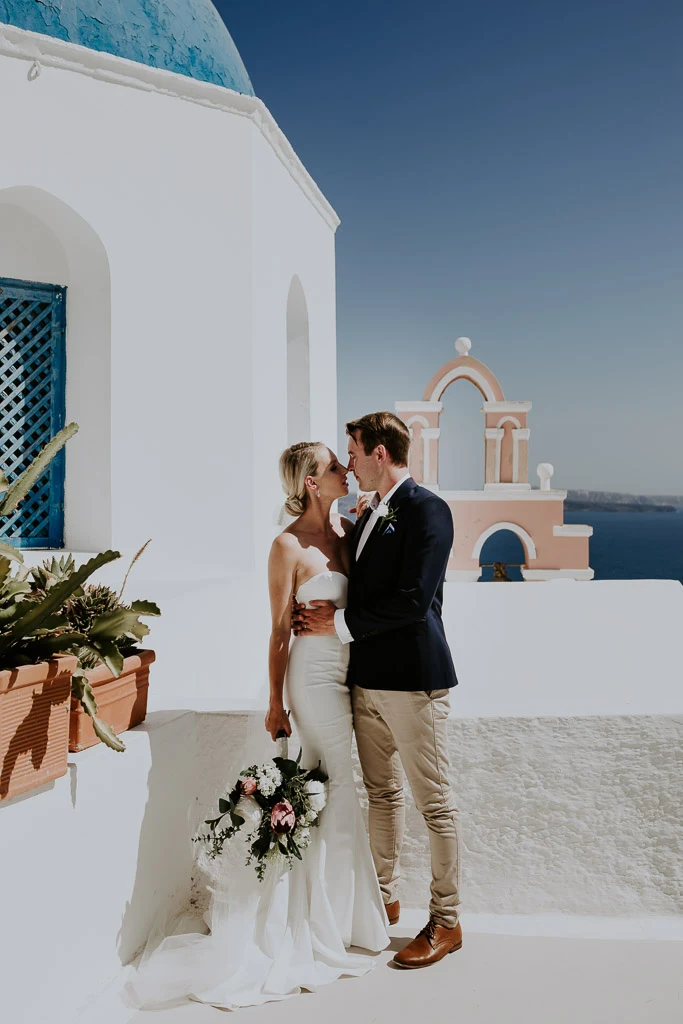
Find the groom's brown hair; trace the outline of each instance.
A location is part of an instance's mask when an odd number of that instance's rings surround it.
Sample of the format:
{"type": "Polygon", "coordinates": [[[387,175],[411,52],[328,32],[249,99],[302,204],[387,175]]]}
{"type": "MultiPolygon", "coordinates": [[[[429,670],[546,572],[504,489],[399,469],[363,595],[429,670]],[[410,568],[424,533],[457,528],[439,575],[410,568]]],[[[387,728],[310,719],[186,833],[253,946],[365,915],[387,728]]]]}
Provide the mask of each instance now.
{"type": "Polygon", "coordinates": [[[361,444],[366,455],[371,453],[378,445],[383,445],[386,449],[392,462],[397,466],[402,467],[407,466],[411,437],[407,426],[400,418],[387,410],[365,415],[357,420],[346,423],[346,432],[361,444]]]}

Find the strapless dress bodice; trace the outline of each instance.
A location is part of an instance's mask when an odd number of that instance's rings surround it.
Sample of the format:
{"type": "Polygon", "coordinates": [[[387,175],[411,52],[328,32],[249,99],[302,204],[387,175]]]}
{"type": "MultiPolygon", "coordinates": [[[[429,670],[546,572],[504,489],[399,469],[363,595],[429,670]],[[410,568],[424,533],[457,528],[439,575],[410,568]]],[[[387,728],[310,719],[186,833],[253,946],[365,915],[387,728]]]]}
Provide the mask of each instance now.
{"type": "Polygon", "coordinates": [[[337,571],[324,571],[311,577],[300,585],[296,593],[296,599],[299,603],[303,603],[310,608],[310,602],[316,600],[330,600],[339,608],[345,608],[347,599],[348,579],[346,575],[337,571]]]}

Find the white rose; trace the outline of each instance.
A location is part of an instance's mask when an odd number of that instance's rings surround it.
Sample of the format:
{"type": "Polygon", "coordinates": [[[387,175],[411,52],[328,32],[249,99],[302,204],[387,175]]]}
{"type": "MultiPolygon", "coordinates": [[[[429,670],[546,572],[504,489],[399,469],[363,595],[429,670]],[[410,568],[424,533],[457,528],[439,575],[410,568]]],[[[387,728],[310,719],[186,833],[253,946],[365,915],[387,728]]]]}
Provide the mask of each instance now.
{"type": "Polygon", "coordinates": [[[307,848],[311,840],[311,836],[310,829],[306,827],[301,827],[296,829],[293,837],[298,846],[303,849],[307,848]]]}
{"type": "Polygon", "coordinates": [[[259,828],[262,818],[262,811],[259,805],[253,796],[242,796],[237,803],[235,808],[235,812],[244,819],[244,825],[241,827],[248,836],[259,828]]]}
{"type": "Polygon", "coordinates": [[[320,813],[326,804],[326,793],[325,784],[317,780],[310,780],[304,784],[304,793],[306,794],[311,810],[320,813]]]}
{"type": "Polygon", "coordinates": [[[259,788],[264,796],[270,797],[281,784],[282,778],[280,770],[274,764],[265,764],[258,767],[256,773],[259,788]]]}

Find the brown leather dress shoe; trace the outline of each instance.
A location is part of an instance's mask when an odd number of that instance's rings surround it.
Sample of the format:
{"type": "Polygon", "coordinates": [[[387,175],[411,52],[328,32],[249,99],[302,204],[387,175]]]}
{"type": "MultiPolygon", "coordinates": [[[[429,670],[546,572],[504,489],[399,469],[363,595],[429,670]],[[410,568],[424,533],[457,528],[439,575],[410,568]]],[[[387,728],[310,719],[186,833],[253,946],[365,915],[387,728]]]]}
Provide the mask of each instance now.
{"type": "Polygon", "coordinates": [[[385,905],[385,910],[388,918],[389,926],[398,923],[400,915],[400,902],[397,900],[385,905]]]}
{"type": "Polygon", "coordinates": [[[462,945],[462,931],[459,923],[452,929],[444,928],[431,917],[428,923],[413,941],[395,955],[393,962],[401,967],[412,969],[425,967],[438,962],[448,954],[460,949],[462,945]]]}

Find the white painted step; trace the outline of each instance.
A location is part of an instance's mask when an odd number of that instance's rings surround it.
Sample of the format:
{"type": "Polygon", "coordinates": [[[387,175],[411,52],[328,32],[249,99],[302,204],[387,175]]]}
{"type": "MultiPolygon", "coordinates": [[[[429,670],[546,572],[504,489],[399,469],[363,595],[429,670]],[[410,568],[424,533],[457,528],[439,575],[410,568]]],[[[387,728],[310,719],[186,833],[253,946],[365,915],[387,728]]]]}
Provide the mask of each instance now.
{"type": "MultiPolygon", "coordinates": [[[[236,1011],[244,1024],[400,1024],[422,1024],[427,1018],[472,1024],[680,1024],[683,1017],[683,943],[674,939],[645,939],[637,936],[647,929],[642,923],[616,920],[528,918],[524,926],[528,932],[536,925],[537,934],[503,934],[523,925],[508,916],[497,921],[463,917],[464,947],[431,968],[415,971],[396,970],[388,962],[426,920],[423,912],[408,910],[392,931],[391,949],[379,955],[376,970],[363,978],[347,979],[283,1001],[236,1011]],[[497,934],[477,930],[480,926],[497,927],[497,934]],[[575,935],[557,935],[560,925],[575,935]],[[579,937],[596,932],[610,938],[579,937]]],[[[118,978],[101,998],[82,1011],[72,1024],[218,1024],[226,1020],[226,1011],[193,1002],[167,1011],[144,1012],[125,1009],[118,999],[118,978]]],[[[669,921],[669,935],[683,935],[679,918],[669,921]]]]}

